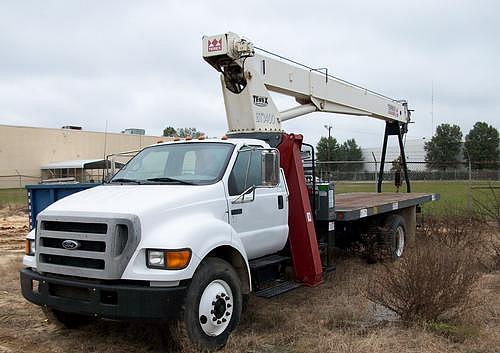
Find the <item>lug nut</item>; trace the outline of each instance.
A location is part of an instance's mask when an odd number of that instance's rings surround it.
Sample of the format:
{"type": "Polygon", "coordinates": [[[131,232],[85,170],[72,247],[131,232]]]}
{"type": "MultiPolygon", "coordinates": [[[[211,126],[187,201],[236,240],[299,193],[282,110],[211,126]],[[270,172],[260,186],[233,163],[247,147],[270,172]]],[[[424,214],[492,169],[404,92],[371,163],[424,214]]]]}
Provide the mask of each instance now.
{"type": "Polygon", "coordinates": [[[218,319],[215,317],[214,316],[212,320],[215,321],[218,319]]]}
{"type": "Polygon", "coordinates": [[[215,305],[215,301],[212,301],[212,305],[214,306],[215,305]]]}
{"type": "Polygon", "coordinates": [[[221,321],[219,320],[218,319],[217,324],[221,324],[221,321]]]}
{"type": "Polygon", "coordinates": [[[209,313],[214,314],[214,310],[210,310],[212,311],[209,313]]]}
{"type": "Polygon", "coordinates": [[[220,295],[216,295],[216,299],[219,299],[220,297],[220,295]]]}
{"type": "Polygon", "coordinates": [[[229,302],[226,306],[228,307],[226,308],[230,308],[231,306],[231,304],[229,302]]]}
{"type": "Polygon", "coordinates": [[[227,320],[224,318],[222,318],[222,322],[226,322],[227,320]]]}
{"type": "Polygon", "coordinates": [[[221,293],[221,296],[224,297],[225,297],[225,293],[221,293]]]}
{"type": "Polygon", "coordinates": [[[226,312],[225,315],[228,316],[231,314],[228,312],[226,312]]]}

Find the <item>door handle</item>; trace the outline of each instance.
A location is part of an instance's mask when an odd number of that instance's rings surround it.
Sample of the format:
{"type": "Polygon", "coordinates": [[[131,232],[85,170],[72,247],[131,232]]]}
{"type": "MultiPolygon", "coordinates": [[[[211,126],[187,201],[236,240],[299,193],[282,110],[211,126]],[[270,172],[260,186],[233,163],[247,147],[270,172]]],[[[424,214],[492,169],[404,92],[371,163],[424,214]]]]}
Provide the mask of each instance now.
{"type": "Polygon", "coordinates": [[[278,209],[283,209],[284,207],[284,200],[282,195],[279,195],[278,198],[278,209]]]}
{"type": "Polygon", "coordinates": [[[231,211],[231,215],[237,215],[242,214],[242,210],[243,211],[240,207],[239,209],[232,209],[231,211]]]}

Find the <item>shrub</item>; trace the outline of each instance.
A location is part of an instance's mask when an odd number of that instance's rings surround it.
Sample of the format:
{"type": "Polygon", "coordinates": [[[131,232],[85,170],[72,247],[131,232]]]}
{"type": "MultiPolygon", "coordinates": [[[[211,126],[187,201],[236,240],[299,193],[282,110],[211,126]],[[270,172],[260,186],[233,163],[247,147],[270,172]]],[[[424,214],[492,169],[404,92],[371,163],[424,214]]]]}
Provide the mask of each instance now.
{"type": "Polygon", "coordinates": [[[448,243],[442,240],[426,239],[404,255],[406,256],[396,263],[383,265],[378,272],[368,284],[364,293],[368,299],[395,312],[405,321],[436,321],[446,313],[452,310],[460,310],[467,304],[470,293],[479,273],[473,256],[463,247],[452,242],[448,243]]]}

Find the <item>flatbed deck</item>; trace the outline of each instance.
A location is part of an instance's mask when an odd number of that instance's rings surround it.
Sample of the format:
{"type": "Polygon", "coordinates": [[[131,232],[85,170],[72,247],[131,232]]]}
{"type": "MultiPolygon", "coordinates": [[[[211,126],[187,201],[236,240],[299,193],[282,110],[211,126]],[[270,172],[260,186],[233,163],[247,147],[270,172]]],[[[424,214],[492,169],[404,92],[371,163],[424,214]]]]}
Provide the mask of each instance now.
{"type": "Polygon", "coordinates": [[[434,201],[439,199],[439,194],[417,193],[385,193],[356,192],[352,193],[335,194],[335,212],[337,221],[350,221],[379,214],[393,211],[422,204],[426,202],[434,201]]]}

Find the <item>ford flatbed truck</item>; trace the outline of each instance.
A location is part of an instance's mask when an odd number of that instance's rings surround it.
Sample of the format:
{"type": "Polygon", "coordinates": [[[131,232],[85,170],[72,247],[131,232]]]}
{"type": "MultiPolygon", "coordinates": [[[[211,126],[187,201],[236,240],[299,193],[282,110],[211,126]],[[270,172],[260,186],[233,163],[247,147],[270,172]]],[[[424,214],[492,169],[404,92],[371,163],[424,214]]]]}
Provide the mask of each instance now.
{"type": "Polygon", "coordinates": [[[22,292],[26,299],[40,306],[53,322],[72,328],[100,318],[160,320],[168,322],[174,339],[204,350],[221,349],[239,321],[250,292],[268,298],[304,285],[313,287],[322,283],[324,273],[333,268],[333,249],[337,238],[357,239],[367,232],[373,232],[392,259],[399,259],[414,236],[417,207],[438,198],[436,194],[370,193],[335,194],[333,182],[321,183],[312,178],[306,182],[301,151],[303,136],[283,132],[280,122],[314,111],[323,111],[374,117],[385,120],[384,152],[388,135],[396,135],[400,141],[409,120],[408,105],[308,69],[255,54],[253,44],[231,33],[203,38],[204,59],[220,72],[229,128],[228,135],[220,139],[191,138],[145,147],[106,183],[65,197],[51,204],[38,214],[26,241],[26,251],[20,276],[22,292]],[[300,106],[278,113],[268,91],[276,91],[294,96],[300,106]]]}

